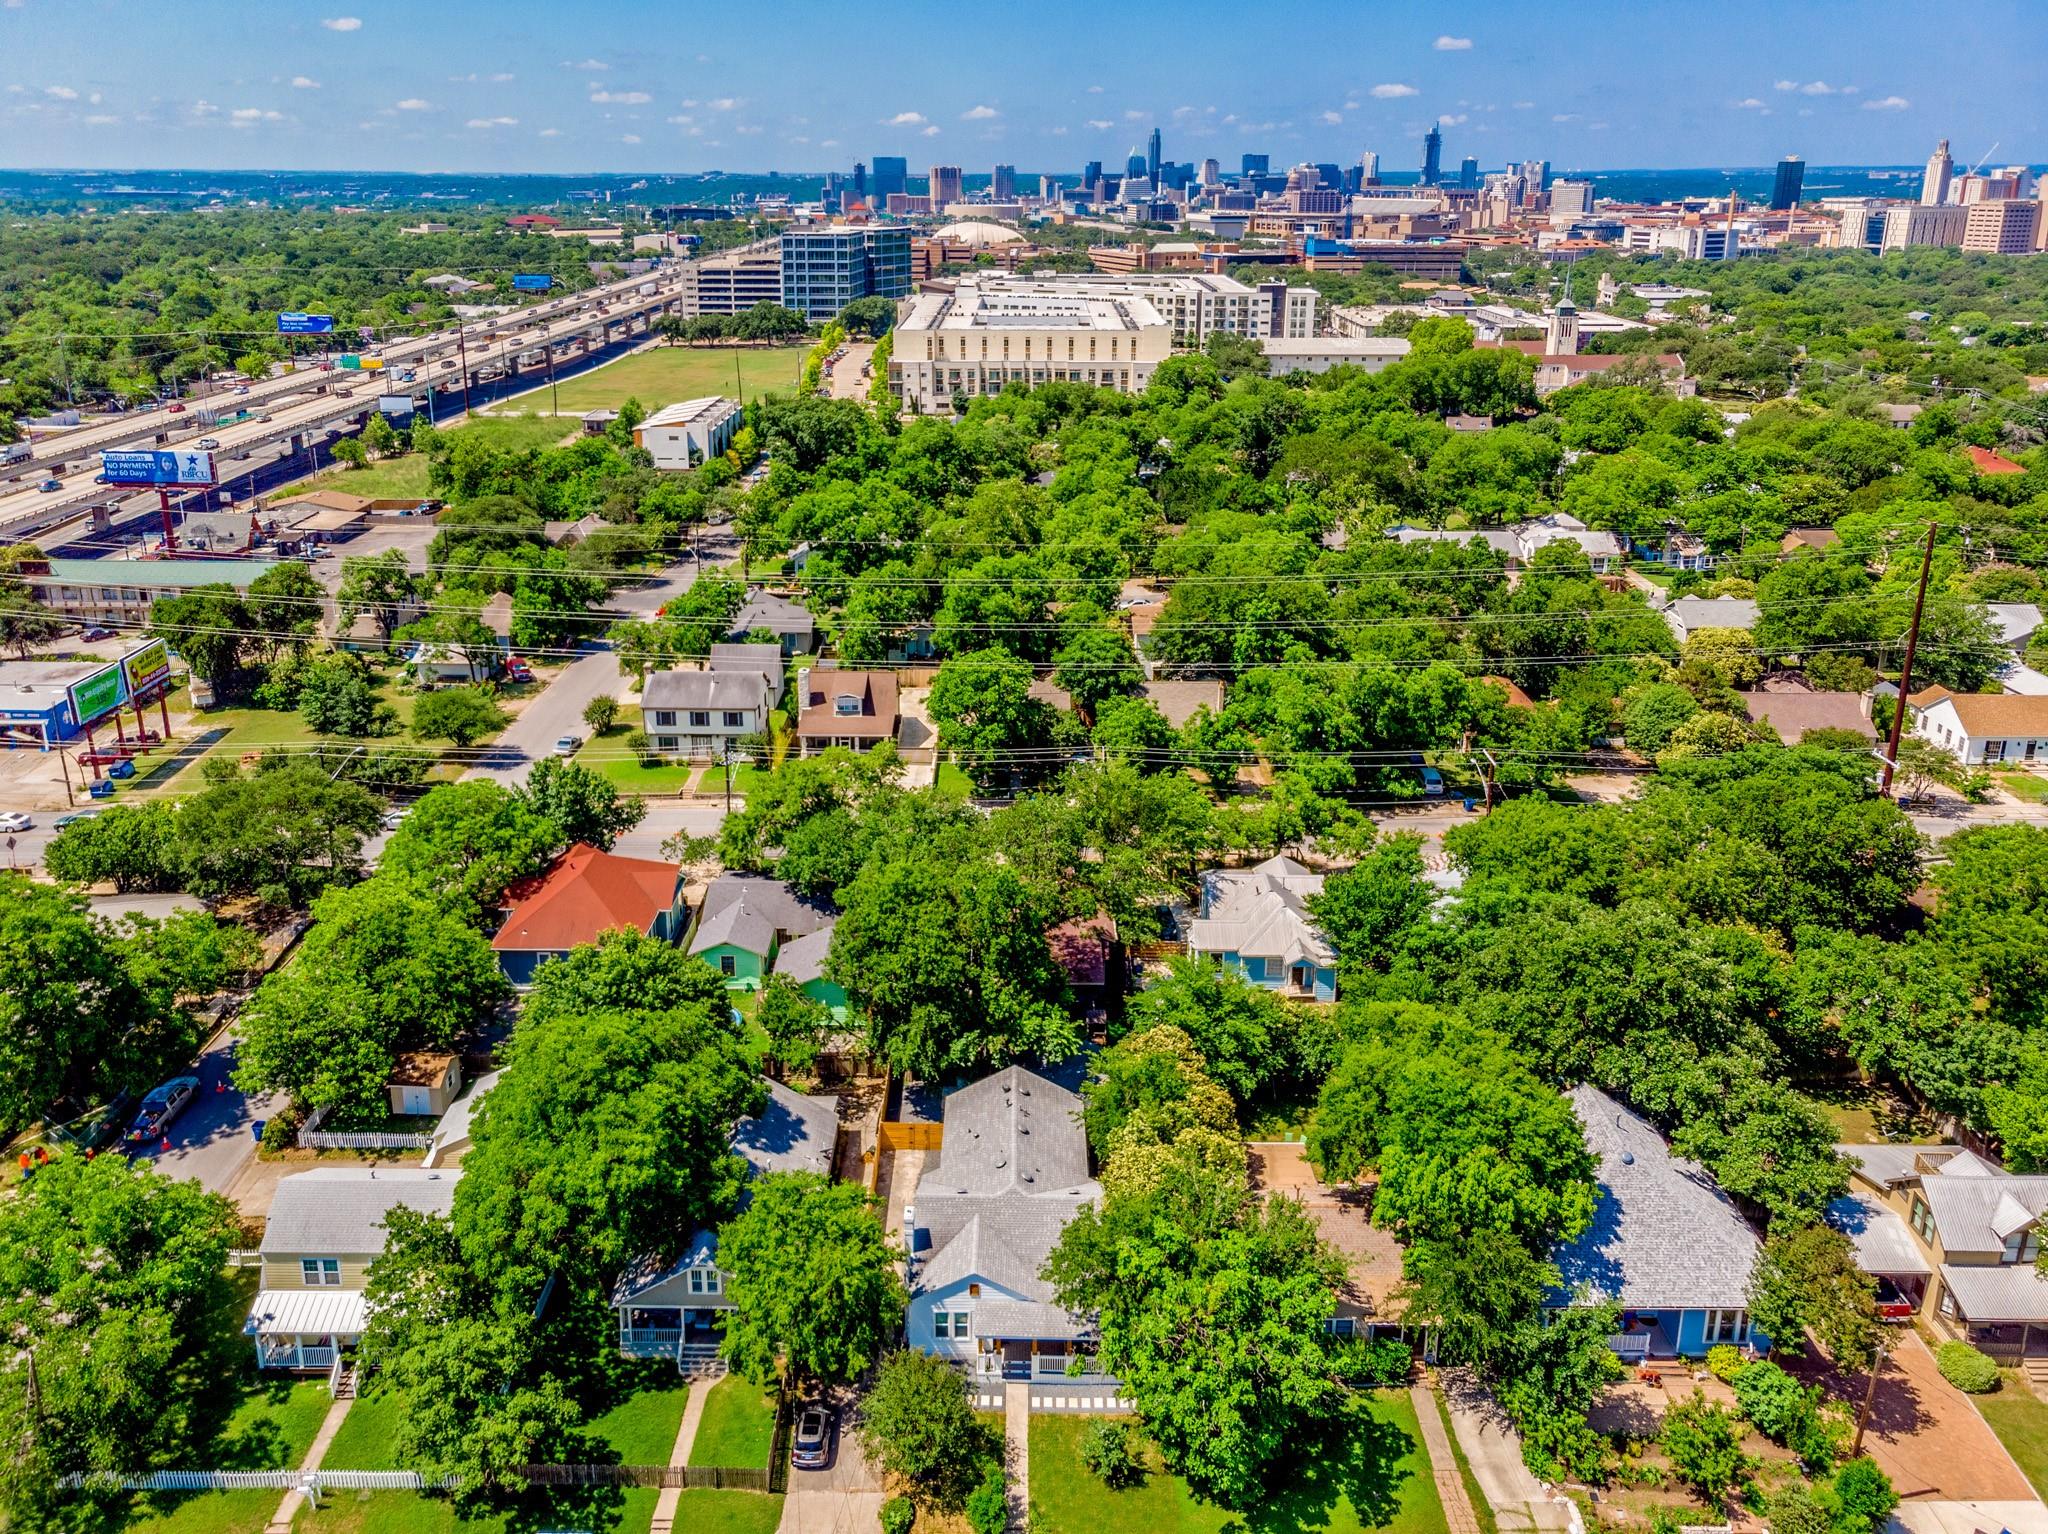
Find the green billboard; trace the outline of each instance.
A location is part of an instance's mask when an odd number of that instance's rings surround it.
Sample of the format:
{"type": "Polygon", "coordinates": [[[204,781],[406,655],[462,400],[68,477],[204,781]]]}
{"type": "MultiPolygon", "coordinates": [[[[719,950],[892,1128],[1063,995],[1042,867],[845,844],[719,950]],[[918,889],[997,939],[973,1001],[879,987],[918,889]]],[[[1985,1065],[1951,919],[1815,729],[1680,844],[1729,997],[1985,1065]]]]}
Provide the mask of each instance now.
{"type": "Polygon", "coordinates": [[[82,725],[92,722],[117,708],[127,699],[127,688],[122,667],[116,662],[72,684],[68,690],[75,719],[82,725]]]}

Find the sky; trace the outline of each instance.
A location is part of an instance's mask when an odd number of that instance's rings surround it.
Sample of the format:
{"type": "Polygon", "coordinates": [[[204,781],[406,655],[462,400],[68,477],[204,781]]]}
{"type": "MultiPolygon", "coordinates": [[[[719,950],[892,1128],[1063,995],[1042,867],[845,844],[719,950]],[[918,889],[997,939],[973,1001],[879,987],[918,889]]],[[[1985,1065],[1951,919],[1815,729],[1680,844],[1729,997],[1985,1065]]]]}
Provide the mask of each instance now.
{"type": "Polygon", "coordinates": [[[169,168],[559,172],[820,171],[887,154],[981,171],[1000,160],[1027,175],[1120,160],[1157,124],[1169,159],[1237,164],[1242,153],[1349,164],[1370,148],[1390,170],[1415,168],[1429,122],[1443,121],[1445,164],[1548,158],[1560,169],[1758,165],[1799,153],[1812,165],[1914,163],[1948,136],[1961,163],[2047,161],[2048,4],[2041,0],[1520,0],[1422,6],[1373,0],[1000,0],[980,5],[924,0],[547,0],[0,0],[0,163],[12,168],[169,168]]]}

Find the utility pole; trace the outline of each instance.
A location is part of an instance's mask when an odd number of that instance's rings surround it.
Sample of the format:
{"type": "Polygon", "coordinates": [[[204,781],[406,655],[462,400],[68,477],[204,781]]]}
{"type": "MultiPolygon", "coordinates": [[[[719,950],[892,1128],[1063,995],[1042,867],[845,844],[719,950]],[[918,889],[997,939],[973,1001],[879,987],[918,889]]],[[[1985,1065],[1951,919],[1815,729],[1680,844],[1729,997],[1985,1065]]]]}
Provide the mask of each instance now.
{"type": "Polygon", "coordinates": [[[1852,1459],[1860,1455],[1865,1430],[1873,1407],[1875,1391],[1880,1374],[1888,1358],[1890,1344],[1887,1335],[1881,1331],[1874,1343],[1869,1375],[1857,1418],[1850,1455],[1852,1459]]]}
{"type": "Polygon", "coordinates": [[[470,410],[470,376],[466,356],[466,329],[464,325],[458,324],[458,346],[461,358],[463,393],[463,411],[466,418],[470,410]]]}
{"type": "Polygon", "coordinates": [[[1899,752],[1913,665],[1931,567],[1931,559],[1938,527],[1930,522],[1926,536],[1914,607],[1906,647],[1880,784],[1880,796],[1890,797],[1899,752]]]}

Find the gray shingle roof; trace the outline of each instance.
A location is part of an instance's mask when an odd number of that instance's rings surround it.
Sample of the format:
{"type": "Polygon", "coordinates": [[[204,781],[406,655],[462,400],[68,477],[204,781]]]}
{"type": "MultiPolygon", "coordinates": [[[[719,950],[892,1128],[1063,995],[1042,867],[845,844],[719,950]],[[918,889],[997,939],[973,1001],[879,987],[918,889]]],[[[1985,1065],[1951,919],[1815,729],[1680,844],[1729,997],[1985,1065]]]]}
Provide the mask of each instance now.
{"type": "Polygon", "coordinates": [[[771,706],[766,678],[751,671],[734,673],[677,669],[652,672],[641,689],[643,709],[684,710],[762,709],[771,706]]]}
{"type": "Polygon", "coordinates": [[[1756,1235],[1707,1172],[1697,1164],[1673,1154],[1653,1125],[1596,1088],[1582,1084],[1568,1095],[1584,1127],[1588,1148],[1598,1157],[1598,1200],[1591,1227],[1577,1240],[1552,1253],[1568,1291],[1585,1284],[1594,1298],[1612,1298],[1637,1309],[1744,1307],[1748,1280],[1760,1246],[1756,1235]]]}
{"type": "Polygon", "coordinates": [[[835,922],[829,922],[816,931],[795,938],[780,947],[775,958],[775,973],[782,975],[799,985],[822,978],[824,962],[828,956],[835,922]]]}
{"type": "Polygon", "coordinates": [[[402,1205],[425,1213],[447,1215],[451,1210],[460,1170],[385,1169],[336,1167],[320,1168],[282,1178],[274,1196],[260,1249],[266,1256],[380,1254],[385,1244],[384,1222],[391,1209],[402,1205]]]}
{"type": "Polygon", "coordinates": [[[757,592],[750,597],[734,619],[731,633],[743,635],[756,629],[764,629],[777,634],[795,634],[807,636],[815,632],[813,615],[800,604],[775,593],[757,592]]]}
{"type": "Polygon", "coordinates": [[[752,875],[722,874],[707,888],[700,921],[690,943],[690,953],[700,953],[716,946],[729,945],[765,958],[780,934],[787,940],[831,927],[837,915],[827,904],[800,896],[782,881],[752,875]]]}

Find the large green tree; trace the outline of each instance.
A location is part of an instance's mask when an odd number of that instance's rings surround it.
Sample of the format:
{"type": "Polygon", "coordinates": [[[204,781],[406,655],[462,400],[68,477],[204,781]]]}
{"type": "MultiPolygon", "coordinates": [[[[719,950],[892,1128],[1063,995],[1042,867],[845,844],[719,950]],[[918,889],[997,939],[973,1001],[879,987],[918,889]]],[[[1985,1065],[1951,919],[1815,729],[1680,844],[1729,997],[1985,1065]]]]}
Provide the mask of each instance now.
{"type": "Polygon", "coordinates": [[[331,885],[349,882],[362,871],[361,845],[377,828],[382,806],[367,790],[311,763],[278,755],[264,757],[254,772],[237,774],[215,783],[183,802],[174,816],[176,849],[184,888],[195,895],[214,899],[253,895],[273,906],[300,906],[331,885]]]}
{"type": "Polygon", "coordinates": [[[386,845],[379,869],[408,879],[423,889],[448,898],[478,922],[497,908],[510,884],[542,870],[562,844],[561,830],[523,798],[490,780],[479,779],[437,786],[420,799],[386,845]]]}

